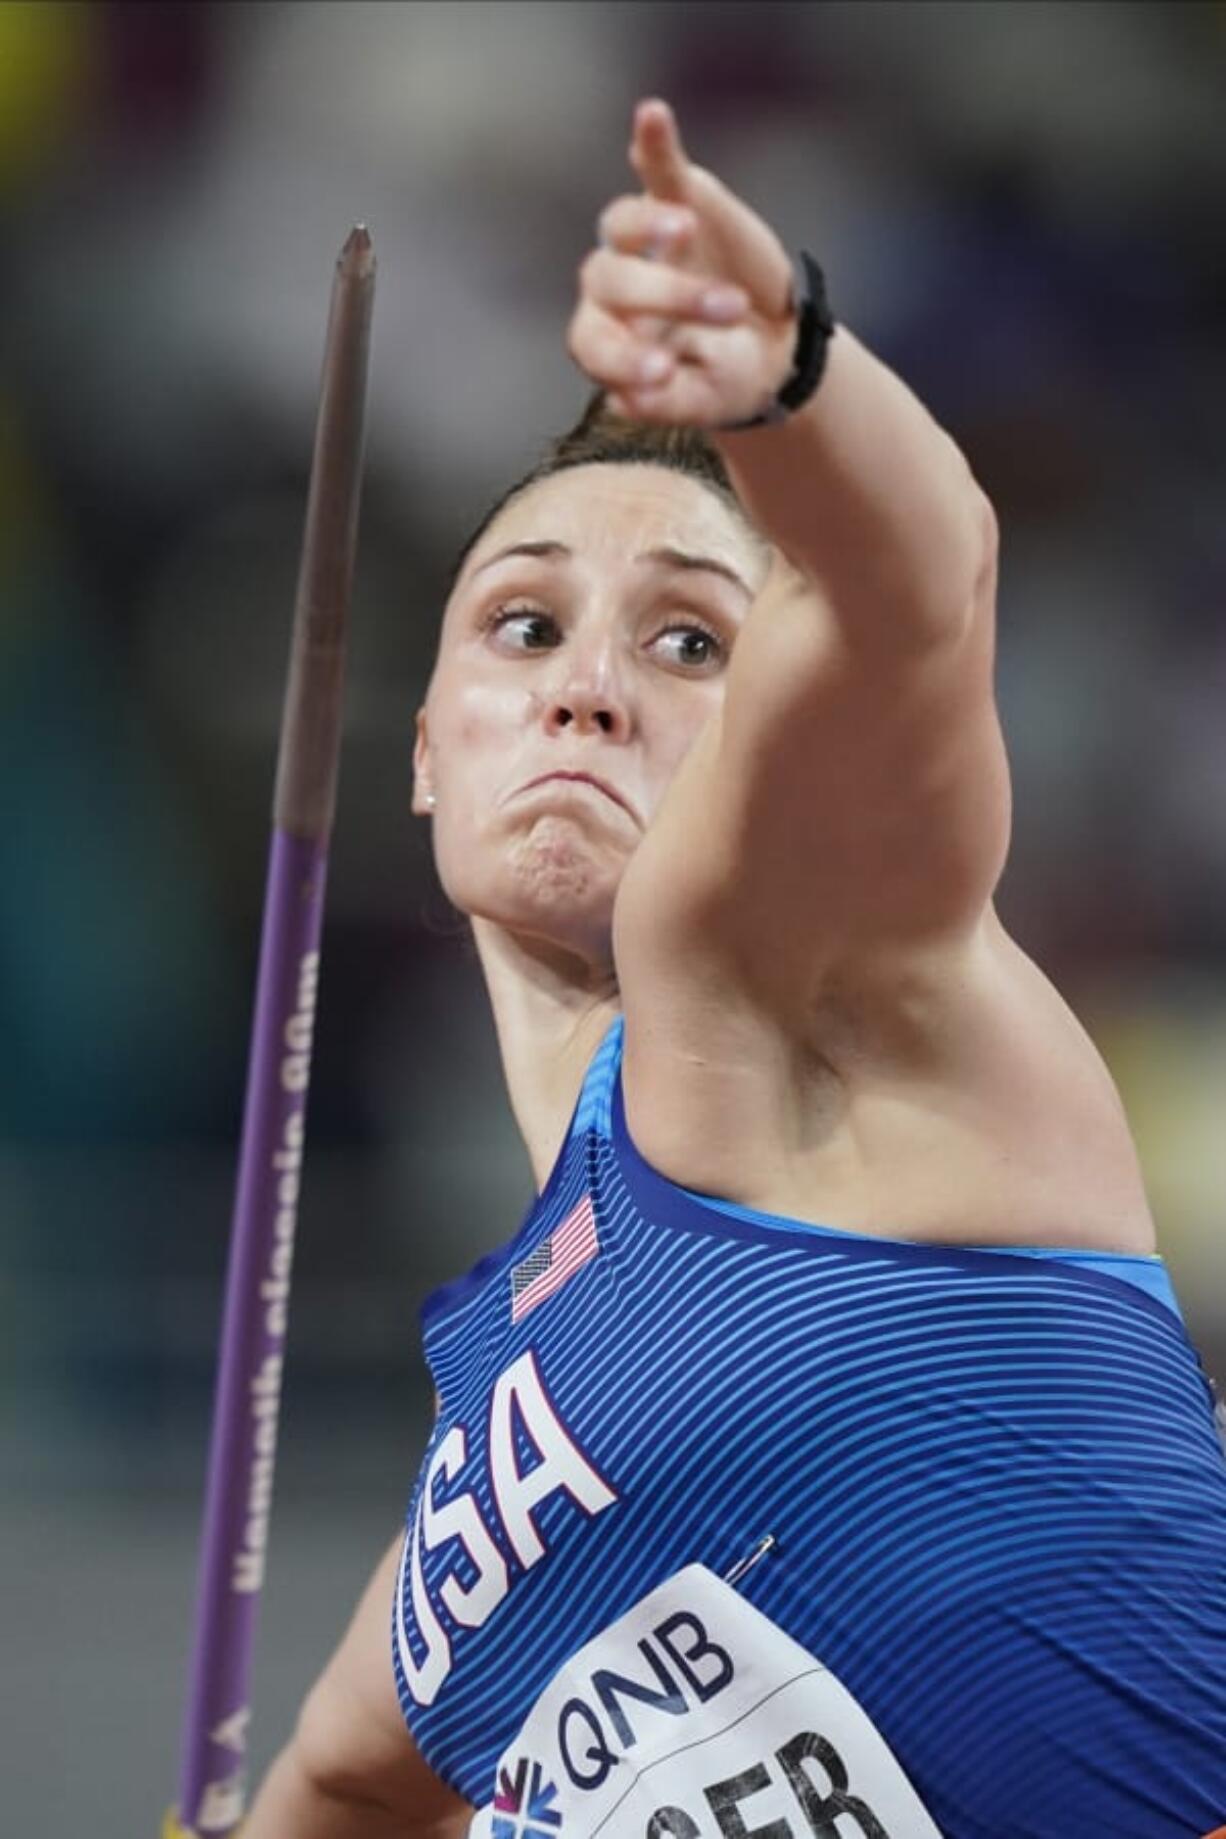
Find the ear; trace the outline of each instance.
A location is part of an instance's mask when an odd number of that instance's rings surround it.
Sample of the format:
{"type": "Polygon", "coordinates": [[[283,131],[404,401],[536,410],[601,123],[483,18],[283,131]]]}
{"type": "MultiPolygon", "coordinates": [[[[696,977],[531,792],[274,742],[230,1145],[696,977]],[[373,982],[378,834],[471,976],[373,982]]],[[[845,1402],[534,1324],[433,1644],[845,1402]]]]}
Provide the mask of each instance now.
{"type": "Polygon", "coordinates": [[[416,711],[415,738],[413,754],[413,788],[411,808],[414,815],[430,815],[433,809],[434,797],[430,751],[427,729],[425,706],[416,711]]]}

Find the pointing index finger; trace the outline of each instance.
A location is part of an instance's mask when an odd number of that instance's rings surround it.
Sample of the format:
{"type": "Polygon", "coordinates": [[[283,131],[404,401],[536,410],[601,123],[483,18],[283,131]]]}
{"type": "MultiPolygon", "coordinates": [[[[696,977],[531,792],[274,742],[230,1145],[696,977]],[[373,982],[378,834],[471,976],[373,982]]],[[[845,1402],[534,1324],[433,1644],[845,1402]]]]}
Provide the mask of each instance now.
{"type": "Polygon", "coordinates": [[[686,197],[686,169],[688,161],[672,109],[662,100],[653,99],[639,103],[635,112],[633,134],[629,151],[630,161],[645,187],[652,195],[665,200],[680,200],[686,197]]]}

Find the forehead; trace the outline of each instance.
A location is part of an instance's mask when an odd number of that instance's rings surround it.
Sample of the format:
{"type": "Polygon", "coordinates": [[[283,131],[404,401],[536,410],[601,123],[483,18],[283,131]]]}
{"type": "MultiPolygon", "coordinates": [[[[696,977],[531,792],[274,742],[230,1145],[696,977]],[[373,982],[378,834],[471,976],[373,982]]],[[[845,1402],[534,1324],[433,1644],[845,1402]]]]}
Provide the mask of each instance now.
{"type": "Polygon", "coordinates": [[[664,467],[634,463],[596,463],[571,468],[534,484],[505,506],[486,531],[466,563],[461,585],[502,549],[521,541],[553,540],[573,550],[576,564],[623,568],[640,552],[663,546],[698,552],[724,562],[756,586],[766,571],[768,549],[714,491],[695,478],[664,467]]]}

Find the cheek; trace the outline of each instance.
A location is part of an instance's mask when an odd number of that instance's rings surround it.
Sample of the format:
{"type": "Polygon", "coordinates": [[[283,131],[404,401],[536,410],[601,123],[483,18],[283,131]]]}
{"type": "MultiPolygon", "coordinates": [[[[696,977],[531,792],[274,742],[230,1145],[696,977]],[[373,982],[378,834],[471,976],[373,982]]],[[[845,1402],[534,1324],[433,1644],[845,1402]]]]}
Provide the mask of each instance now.
{"type": "Polygon", "coordinates": [[[655,724],[655,744],[651,750],[657,777],[665,784],[672,778],[697,741],[721,708],[723,700],[723,685],[721,681],[712,683],[696,694],[693,685],[683,704],[672,699],[655,724]]]}
{"type": "Polygon", "coordinates": [[[486,683],[468,678],[430,719],[439,778],[462,772],[479,762],[485,768],[506,759],[508,746],[522,729],[531,701],[523,690],[504,683],[486,683]]]}

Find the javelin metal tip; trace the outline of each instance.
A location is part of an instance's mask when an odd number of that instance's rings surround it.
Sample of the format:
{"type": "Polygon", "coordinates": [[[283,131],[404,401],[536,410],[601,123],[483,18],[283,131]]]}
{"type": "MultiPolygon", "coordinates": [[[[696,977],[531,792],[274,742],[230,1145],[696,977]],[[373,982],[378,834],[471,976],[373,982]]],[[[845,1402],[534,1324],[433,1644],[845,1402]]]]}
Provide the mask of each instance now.
{"type": "Polygon", "coordinates": [[[337,261],[338,277],[350,283],[372,281],[376,265],[370,233],[365,223],[358,223],[351,230],[343,246],[337,261]]]}
{"type": "Polygon", "coordinates": [[[351,230],[341,250],[339,264],[349,272],[364,274],[370,272],[374,264],[372,239],[366,223],[357,223],[351,230]]]}

